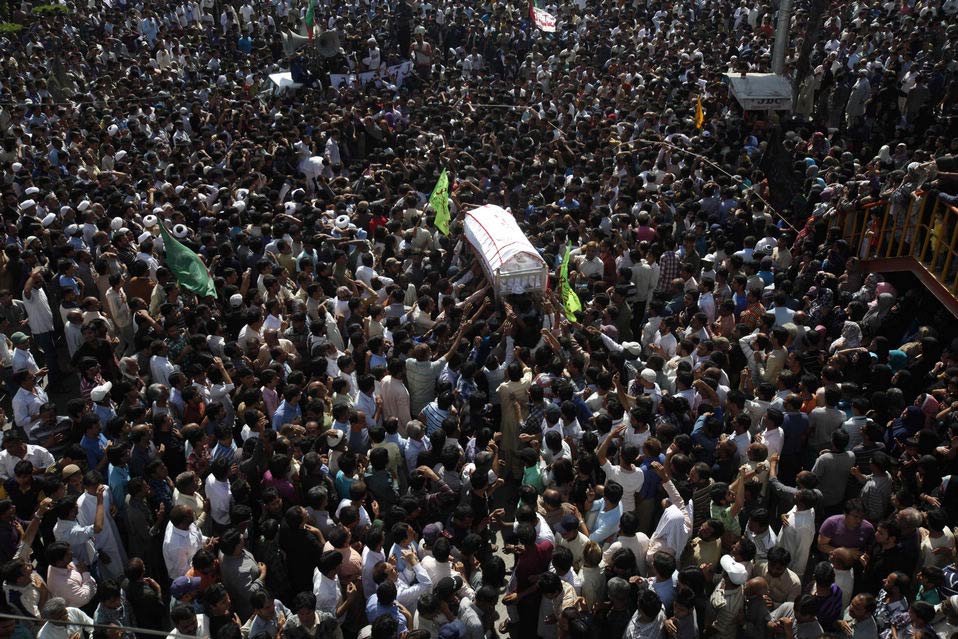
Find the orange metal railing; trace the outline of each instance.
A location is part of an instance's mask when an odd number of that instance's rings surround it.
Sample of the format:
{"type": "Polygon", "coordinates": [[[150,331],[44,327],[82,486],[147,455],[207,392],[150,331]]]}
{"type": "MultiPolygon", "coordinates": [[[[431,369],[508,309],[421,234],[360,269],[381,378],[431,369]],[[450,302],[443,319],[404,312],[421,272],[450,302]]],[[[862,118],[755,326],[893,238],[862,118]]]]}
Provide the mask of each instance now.
{"type": "Polygon", "coordinates": [[[887,201],[878,201],[846,213],[841,221],[842,235],[853,249],[858,257],[864,260],[905,257],[913,257],[946,288],[952,296],[958,297],[958,208],[931,197],[925,191],[916,191],[911,197],[907,206],[895,206],[887,201]]]}

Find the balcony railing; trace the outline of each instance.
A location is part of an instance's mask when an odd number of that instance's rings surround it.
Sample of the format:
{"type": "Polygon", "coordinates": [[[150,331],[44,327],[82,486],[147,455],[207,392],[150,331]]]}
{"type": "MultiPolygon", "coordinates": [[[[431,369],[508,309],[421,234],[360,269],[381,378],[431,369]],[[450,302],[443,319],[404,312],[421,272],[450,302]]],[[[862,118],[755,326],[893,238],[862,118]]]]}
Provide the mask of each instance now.
{"type": "MultiPolygon", "coordinates": [[[[869,261],[896,258],[913,258],[954,300],[958,301],[958,208],[947,204],[925,191],[917,191],[911,196],[907,206],[896,206],[888,201],[878,201],[846,213],[841,222],[842,235],[860,259],[869,261]]],[[[874,264],[870,270],[882,271],[880,264],[874,264]]]]}

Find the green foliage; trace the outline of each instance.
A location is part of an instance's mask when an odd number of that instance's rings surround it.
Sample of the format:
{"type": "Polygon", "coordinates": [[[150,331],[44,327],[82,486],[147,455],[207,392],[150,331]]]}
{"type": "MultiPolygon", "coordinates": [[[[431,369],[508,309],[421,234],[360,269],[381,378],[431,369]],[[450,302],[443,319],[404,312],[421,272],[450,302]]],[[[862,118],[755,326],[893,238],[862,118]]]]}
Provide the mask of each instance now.
{"type": "Polygon", "coordinates": [[[23,29],[23,25],[16,23],[5,22],[0,24],[0,34],[14,34],[19,32],[23,29]]]}

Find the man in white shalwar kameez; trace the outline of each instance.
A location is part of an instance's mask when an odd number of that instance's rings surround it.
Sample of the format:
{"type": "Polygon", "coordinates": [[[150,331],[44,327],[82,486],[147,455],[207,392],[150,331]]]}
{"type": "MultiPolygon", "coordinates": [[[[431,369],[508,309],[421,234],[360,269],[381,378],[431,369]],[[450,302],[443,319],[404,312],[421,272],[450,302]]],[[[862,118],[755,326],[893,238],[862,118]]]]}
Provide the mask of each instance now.
{"type": "MultiPolygon", "coordinates": [[[[120,542],[119,532],[112,511],[112,497],[111,492],[107,486],[103,496],[103,510],[104,514],[103,529],[95,535],[94,542],[100,557],[98,564],[99,579],[119,579],[123,577],[127,561],[125,550],[120,542]],[[104,554],[109,560],[103,560],[104,554]]],[[[93,525],[97,504],[97,489],[102,483],[102,475],[96,471],[91,471],[86,474],[83,481],[84,491],[77,499],[77,521],[82,525],[93,525]]]]}
{"type": "Polygon", "coordinates": [[[805,490],[796,495],[796,505],[786,514],[779,536],[778,545],[788,550],[791,556],[791,561],[789,568],[799,575],[803,575],[809,558],[810,549],[816,533],[815,520],[815,510],[807,503],[800,503],[802,494],[805,490]]]}

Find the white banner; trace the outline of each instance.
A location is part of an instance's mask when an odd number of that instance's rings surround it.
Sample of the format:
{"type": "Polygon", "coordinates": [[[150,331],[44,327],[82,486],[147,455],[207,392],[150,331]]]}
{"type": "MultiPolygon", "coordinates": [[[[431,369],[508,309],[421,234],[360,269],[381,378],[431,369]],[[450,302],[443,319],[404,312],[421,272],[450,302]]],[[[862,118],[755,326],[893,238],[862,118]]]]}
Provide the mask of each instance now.
{"type": "Polygon", "coordinates": [[[532,6],[532,17],[537,27],[544,32],[553,33],[556,31],[556,21],[555,16],[545,11],[534,6],[532,6]]]}
{"type": "Polygon", "coordinates": [[[411,61],[406,61],[400,64],[388,67],[382,72],[370,71],[357,74],[353,73],[349,74],[330,74],[330,85],[337,88],[344,84],[354,84],[357,78],[363,86],[371,81],[382,80],[390,84],[397,86],[401,86],[405,77],[412,69],[412,65],[411,61]]]}

